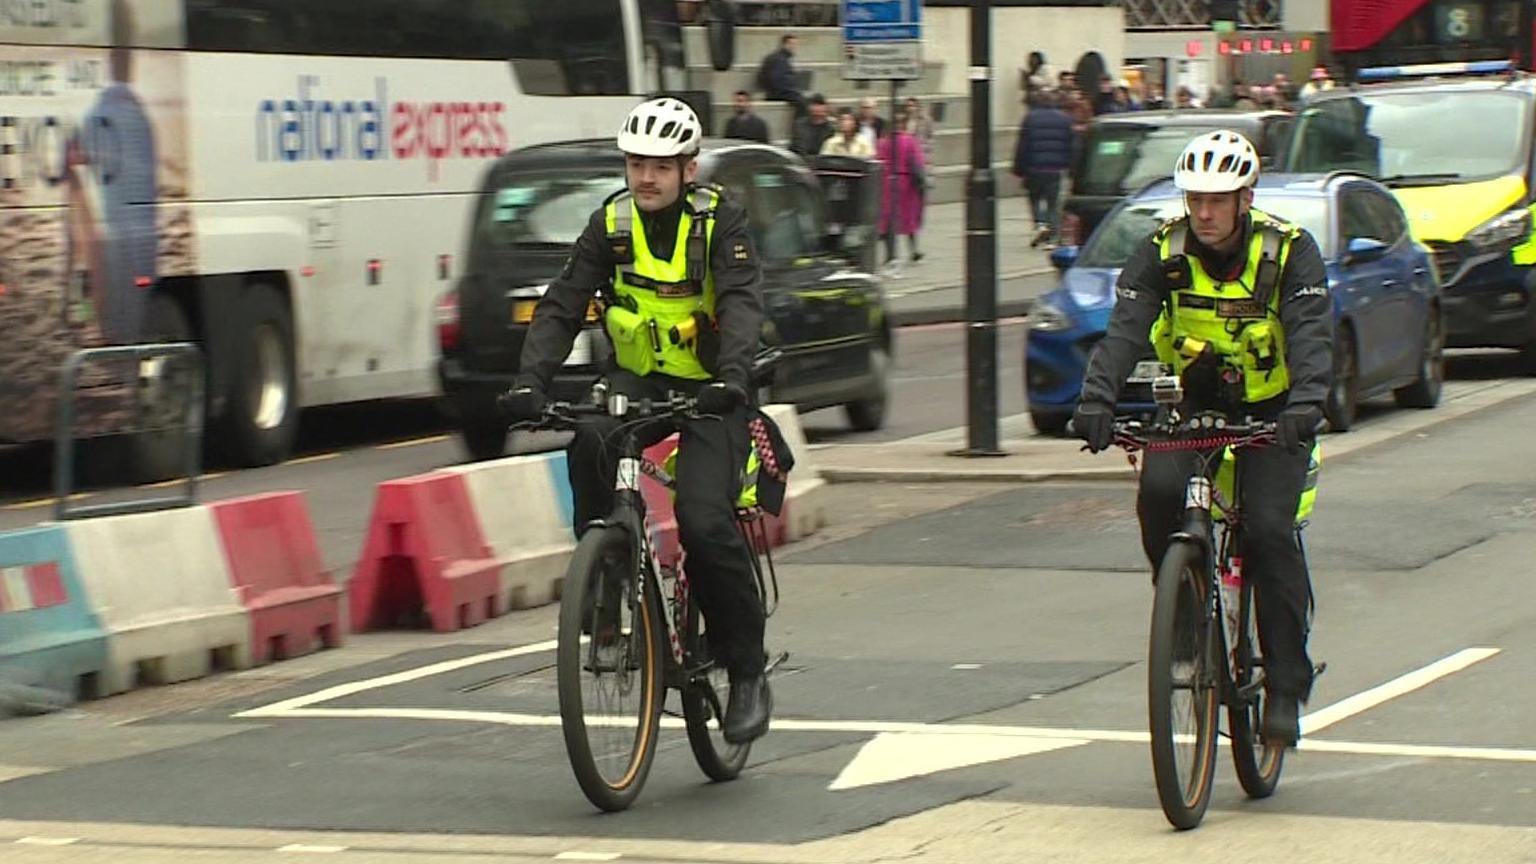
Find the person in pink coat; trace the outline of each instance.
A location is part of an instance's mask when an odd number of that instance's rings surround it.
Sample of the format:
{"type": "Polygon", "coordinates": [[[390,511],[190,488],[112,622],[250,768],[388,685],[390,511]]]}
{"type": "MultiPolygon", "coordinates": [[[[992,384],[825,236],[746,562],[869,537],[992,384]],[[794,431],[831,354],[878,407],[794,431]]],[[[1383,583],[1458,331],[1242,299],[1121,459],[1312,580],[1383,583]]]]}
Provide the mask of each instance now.
{"type": "Polygon", "coordinates": [[[915,263],[923,257],[918,247],[917,237],[922,223],[926,169],[921,143],[909,130],[908,118],[900,112],[894,125],[894,133],[880,138],[877,148],[877,158],[882,164],[883,176],[882,203],[879,230],[885,241],[888,265],[896,260],[896,234],[907,235],[911,249],[911,260],[915,263]]]}

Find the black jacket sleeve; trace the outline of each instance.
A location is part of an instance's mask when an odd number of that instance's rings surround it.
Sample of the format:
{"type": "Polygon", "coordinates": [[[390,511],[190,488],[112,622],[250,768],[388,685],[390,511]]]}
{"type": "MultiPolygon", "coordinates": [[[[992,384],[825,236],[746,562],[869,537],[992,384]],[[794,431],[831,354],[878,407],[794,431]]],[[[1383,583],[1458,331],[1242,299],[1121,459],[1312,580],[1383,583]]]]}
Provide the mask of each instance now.
{"type": "Polygon", "coordinates": [[[1288,404],[1324,404],[1332,382],[1333,360],[1333,326],[1332,303],[1323,259],[1314,238],[1303,230],[1291,244],[1280,286],[1280,317],[1285,339],[1285,351],[1290,381],[1288,404]]]}
{"type": "Polygon", "coordinates": [[[582,327],[588,306],[597,289],[612,279],[615,265],[607,238],[604,210],[595,212],[578,240],[560,275],[550,283],[536,310],[525,339],[520,358],[518,384],[547,390],[555,374],[570,351],[575,338],[582,327]]]}
{"type": "Polygon", "coordinates": [[[1168,288],[1162,272],[1157,246],[1149,240],[1133,252],[1121,273],[1116,286],[1116,299],[1105,336],[1092,350],[1081,394],[1081,402],[1098,402],[1113,405],[1135,364],[1149,349],[1151,329],[1168,295],[1168,288]]]}
{"type": "Polygon", "coordinates": [[[722,197],[718,206],[710,253],[710,267],[714,278],[716,297],[716,318],[720,340],[717,376],[750,392],[750,367],[759,347],[764,316],[761,292],[761,269],[748,227],[746,213],[739,204],[722,197]]]}

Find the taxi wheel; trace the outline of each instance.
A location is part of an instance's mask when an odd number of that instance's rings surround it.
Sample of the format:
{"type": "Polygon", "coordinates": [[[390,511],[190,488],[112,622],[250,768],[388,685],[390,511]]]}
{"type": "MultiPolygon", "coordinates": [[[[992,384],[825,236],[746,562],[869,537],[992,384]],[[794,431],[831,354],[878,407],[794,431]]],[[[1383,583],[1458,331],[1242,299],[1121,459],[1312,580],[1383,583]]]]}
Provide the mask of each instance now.
{"type": "Polygon", "coordinates": [[[1358,368],[1353,333],[1349,326],[1339,328],[1335,342],[1333,386],[1328,395],[1325,412],[1331,432],[1348,432],[1355,420],[1358,397],[1358,368]]]}
{"type": "Polygon", "coordinates": [[[499,458],[506,455],[507,449],[509,424],[497,418],[467,419],[460,430],[462,443],[471,461],[482,461],[499,458]]]}
{"type": "Polygon", "coordinates": [[[862,399],[845,404],[845,410],[850,424],[856,431],[865,432],[878,430],[884,425],[888,403],[889,381],[889,355],[884,345],[878,345],[870,350],[870,366],[874,383],[871,394],[862,399]]]}

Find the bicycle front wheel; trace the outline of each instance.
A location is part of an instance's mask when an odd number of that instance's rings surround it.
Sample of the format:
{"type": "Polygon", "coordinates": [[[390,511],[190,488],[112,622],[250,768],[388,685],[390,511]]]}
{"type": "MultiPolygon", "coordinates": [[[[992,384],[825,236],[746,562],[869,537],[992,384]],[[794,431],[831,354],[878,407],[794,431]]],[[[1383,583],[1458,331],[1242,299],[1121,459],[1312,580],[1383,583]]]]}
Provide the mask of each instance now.
{"type": "Polygon", "coordinates": [[[1242,613],[1247,622],[1246,632],[1240,637],[1237,649],[1237,692],[1253,687],[1257,692],[1252,700],[1235,699],[1228,709],[1232,748],[1237,776],[1248,797],[1259,799],[1271,796],[1278,785],[1286,749],[1284,745],[1268,742],[1257,732],[1262,726],[1264,692],[1262,667],[1258,659],[1259,646],[1253,584],[1248,582],[1243,585],[1241,604],[1242,613]]]}
{"type": "Polygon", "coordinates": [[[1194,543],[1175,541],[1169,548],[1158,571],[1150,635],[1148,699],[1152,760],[1160,804],[1169,822],[1182,831],[1198,826],[1209,803],[1213,782],[1218,720],[1218,641],[1203,607],[1208,589],[1203,551],[1194,543]]]}
{"type": "MultiPolygon", "coordinates": [[[[724,703],[728,693],[727,671],[709,660],[703,669],[694,674],[683,690],[682,701],[688,738],[697,763],[706,776],[717,782],[730,781],[739,776],[747,761],[751,744],[731,744],[723,738],[724,703]]],[[[693,655],[702,660],[708,660],[707,634],[702,631],[700,611],[695,603],[690,603],[687,634],[693,655]]]]}
{"type": "Polygon", "coordinates": [[[572,556],[562,588],[557,655],[559,709],[568,758],[583,793],[598,808],[611,812],[629,808],[645,783],[656,751],[663,697],[661,622],[652,597],[642,595],[635,573],[633,542],[625,530],[615,527],[588,529],[572,556]]]}

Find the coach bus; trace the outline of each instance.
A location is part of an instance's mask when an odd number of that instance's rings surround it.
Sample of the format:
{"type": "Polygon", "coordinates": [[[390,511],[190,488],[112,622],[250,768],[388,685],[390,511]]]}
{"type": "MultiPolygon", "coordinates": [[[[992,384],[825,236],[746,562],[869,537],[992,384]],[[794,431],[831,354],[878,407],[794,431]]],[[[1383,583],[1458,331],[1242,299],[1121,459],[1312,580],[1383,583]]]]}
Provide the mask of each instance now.
{"type": "MultiPolygon", "coordinates": [[[[686,59],[676,0],[31,0],[0,3],[0,442],[40,441],[52,436],[61,365],[84,347],[191,339],[206,356],[208,433],[238,464],[267,464],[287,458],[302,407],[433,393],[434,301],[454,280],[482,170],[502,153],[531,143],[611,134],[638,96],[685,87],[686,59]]],[[[143,430],[115,437],[144,475],[166,475],[176,465],[180,437],[143,430]]],[[[123,431],[111,407],[126,388],[105,387],[98,405],[83,386],[79,396],[85,436],[123,431]]],[[[712,37],[709,50],[729,51],[728,41],[712,37]]]]}

